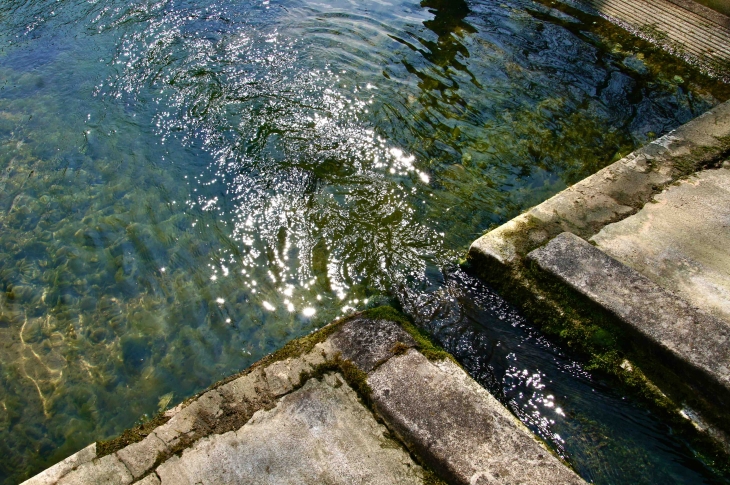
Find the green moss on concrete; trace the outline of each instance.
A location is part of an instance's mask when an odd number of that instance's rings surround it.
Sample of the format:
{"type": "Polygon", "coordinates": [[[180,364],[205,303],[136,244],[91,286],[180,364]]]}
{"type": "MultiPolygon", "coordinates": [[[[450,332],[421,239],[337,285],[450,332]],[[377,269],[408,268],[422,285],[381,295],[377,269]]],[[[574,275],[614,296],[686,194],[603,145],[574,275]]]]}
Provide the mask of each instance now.
{"type": "Polygon", "coordinates": [[[548,336],[569,348],[584,361],[586,370],[606,379],[623,392],[640,402],[665,422],[691,446],[694,452],[710,466],[724,474],[730,474],[730,458],[723,446],[705,433],[701,433],[679,412],[685,405],[698,412],[712,425],[726,431],[730,430],[730,415],[704,399],[658,355],[633,334],[614,316],[572,289],[535,268],[519,262],[497,273],[483,271],[478,261],[472,261],[471,270],[476,269],[479,276],[494,288],[548,336]]]}
{"type": "Polygon", "coordinates": [[[413,324],[409,318],[389,305],[375,308],[364,311],[361,315],[374,320],[385,320],[392,321],[399,324],[416,342],[416,348],[428,359],[432,361],[450,360],[459,365],[452,355],[433,342],[427,333],[413,324]]]}
{"type": "Polygon", "coordinates": [[[692,150],[690,154],[680,157],[676,157],[672,159],[672,165],[674,170],[673,177],[676,181],[687,177],[698,171],[708,169],[719,168],[722,164],[730,155],[730,136],[717,138],[718,145],[710,147],[699,147],[692,150]]]}
{"type": "Polygon", "coordinates": [[[170,418],[161,413],[152,419],[144,422],[132,428],[126,430],[119,436],[107,440],[97,441],[96,453],[99,458],[115,452],[131,444],[141,441],[149,435],[156,428],[166,423],[170,418]]]}
{"type": "Polygon", "coordinates": [[[448,483],[437,476],[434,472],[430,470],[424,469],[423,480],[423,485],[448,485],[448,483]]]}

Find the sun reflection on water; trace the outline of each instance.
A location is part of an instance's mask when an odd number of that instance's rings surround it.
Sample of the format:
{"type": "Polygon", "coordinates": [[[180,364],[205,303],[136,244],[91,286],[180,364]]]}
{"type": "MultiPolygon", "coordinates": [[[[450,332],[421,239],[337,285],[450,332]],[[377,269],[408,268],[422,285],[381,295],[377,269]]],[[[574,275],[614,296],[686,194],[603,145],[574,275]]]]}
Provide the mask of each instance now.
{"type": "MultiPolygon", "coordinates": [[[[602,46],[591,21],[567,21],[552,8],[520,0],[499,4],[481,1],[310,2],[305,0],[238,2],[225,0],[68,2],[49,8],[42,2],[2,2],[0,32],[0,140],[0,341],[8,343],[0,359],[0,442],[0,481],[11,482],[99,438],[107,437],[200,390],[338,316],[392,299],[407,305],[438,294],[446,302],[443,271],[481,231],[516,214],[648,138],[698,114],[722,98],[681,66],[668,68],[639,59],[627,39],[602,46]],[[624,60],[633,56],[650,74],[636,74],[624,60]],[[677,71],[687,83],[673,80],[677,71]]],[[[554,431],[567,400],[551,390],[542,368],[519,361],[532,346],[514,347],[514,363],[506,370],[515,413],[558,447],[565,434],[554,431]]],[[[509,320],[515,316],[494,304],[493,315],[509,320]]]]}

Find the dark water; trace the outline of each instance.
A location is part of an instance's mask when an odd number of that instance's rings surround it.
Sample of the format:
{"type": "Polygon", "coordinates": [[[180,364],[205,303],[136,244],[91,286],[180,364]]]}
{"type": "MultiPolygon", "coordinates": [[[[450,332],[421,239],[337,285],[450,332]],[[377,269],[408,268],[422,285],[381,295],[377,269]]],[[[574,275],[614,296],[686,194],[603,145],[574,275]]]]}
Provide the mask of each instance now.
{"type": "Polygon", "coordinates": [[[516,386],[505,395],[513,409],[586,476],[600,483],[649,483],[660,470],[665,483],[701,483],[710,473],[662,425],[590,378],[558,350],[547,345],[493,295],[473,282],[443,274],[480,233],[728,98],[728,89],[645,47],[596,18],[569,9],[570,15],[530,1],[237,1],[6,1],[0,5],[0,374],[0,483],[15,483],[97,439],[108,437],[192,394],[339,315],[391,298],[451,308],[459,316],[458,325],[421,317],[425,307],[413,309],[492,391],[516,386]],[[538,381],[521,378],[523,371],[538,374],[565,416],[538,419],[530,400],[513,393],[538,381]],[[506,357],[487,357],[497,343],[506,357]]]}

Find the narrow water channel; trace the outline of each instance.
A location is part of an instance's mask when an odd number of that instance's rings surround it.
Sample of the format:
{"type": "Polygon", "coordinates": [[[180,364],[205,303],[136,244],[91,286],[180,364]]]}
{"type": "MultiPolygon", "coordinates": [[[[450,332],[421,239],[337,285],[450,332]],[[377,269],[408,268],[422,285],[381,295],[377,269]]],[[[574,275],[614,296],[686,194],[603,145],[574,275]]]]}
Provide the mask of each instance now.
{"type": "Polygon", "coordinates": [[[189,396],[340,315],[395,298],[462,360],[471,373],[589,479],[604,483],[698,483],[720,481],[666,427],[592,377],[537,334],[494,294],[451,266],[481,233],[730,97],[730,90],[595,17],[573,8],[522,0],[381,0],[369,2],[298,0],[7,0],[0,4],[0,415],[0,484],[16,483],[95,440],[107,438],[189,396]]]}

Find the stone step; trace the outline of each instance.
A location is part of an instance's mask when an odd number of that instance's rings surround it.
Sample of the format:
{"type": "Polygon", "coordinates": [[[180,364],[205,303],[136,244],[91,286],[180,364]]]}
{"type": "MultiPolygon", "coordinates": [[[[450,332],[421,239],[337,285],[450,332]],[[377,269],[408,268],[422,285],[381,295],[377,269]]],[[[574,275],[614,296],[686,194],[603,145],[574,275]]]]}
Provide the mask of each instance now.
{"type": "Polygon", "coordinates": [[[711,387],[703,389],[705,395],[718,401],[719,405],[730,406],[730,327],[720,320],[694,307],[683,299],[659,286],[650,280],[574,234],[565,231],[545,245],[529,253],[527,259],[555,278],[617,317],[631,332],[652,348],[657,349],[659,355],[688,379],[698,379],[703,384],[711,387]]]}
{"type": "Polygon", "coordinates": [[[606,226],[590,239],[603,251],[699,308],[722,320],[730,328],[730,165],[726,168],[701,171],[686,179],[680,181],[656,196],[637,213],[623,220],[606,226]]]}
{"type": "Polygon", "coordinates": [[[447,357],[431,362],[419,350],[415,339],[397,323],[384,318],[354,317],[327,327],[293,344],[279,357],[275,355],[169,411],[155,428],[135,431],[138,438],[110,449],[109,444],[93,445],[31,479],[23,485],[109,484],[180,485],[204,483],[223,484],[418,484],[431,477],[419,464],[426,464],[449,483],[534,484],[585,484],[580,478],[527,430],[506,408],[447,357]]]}

